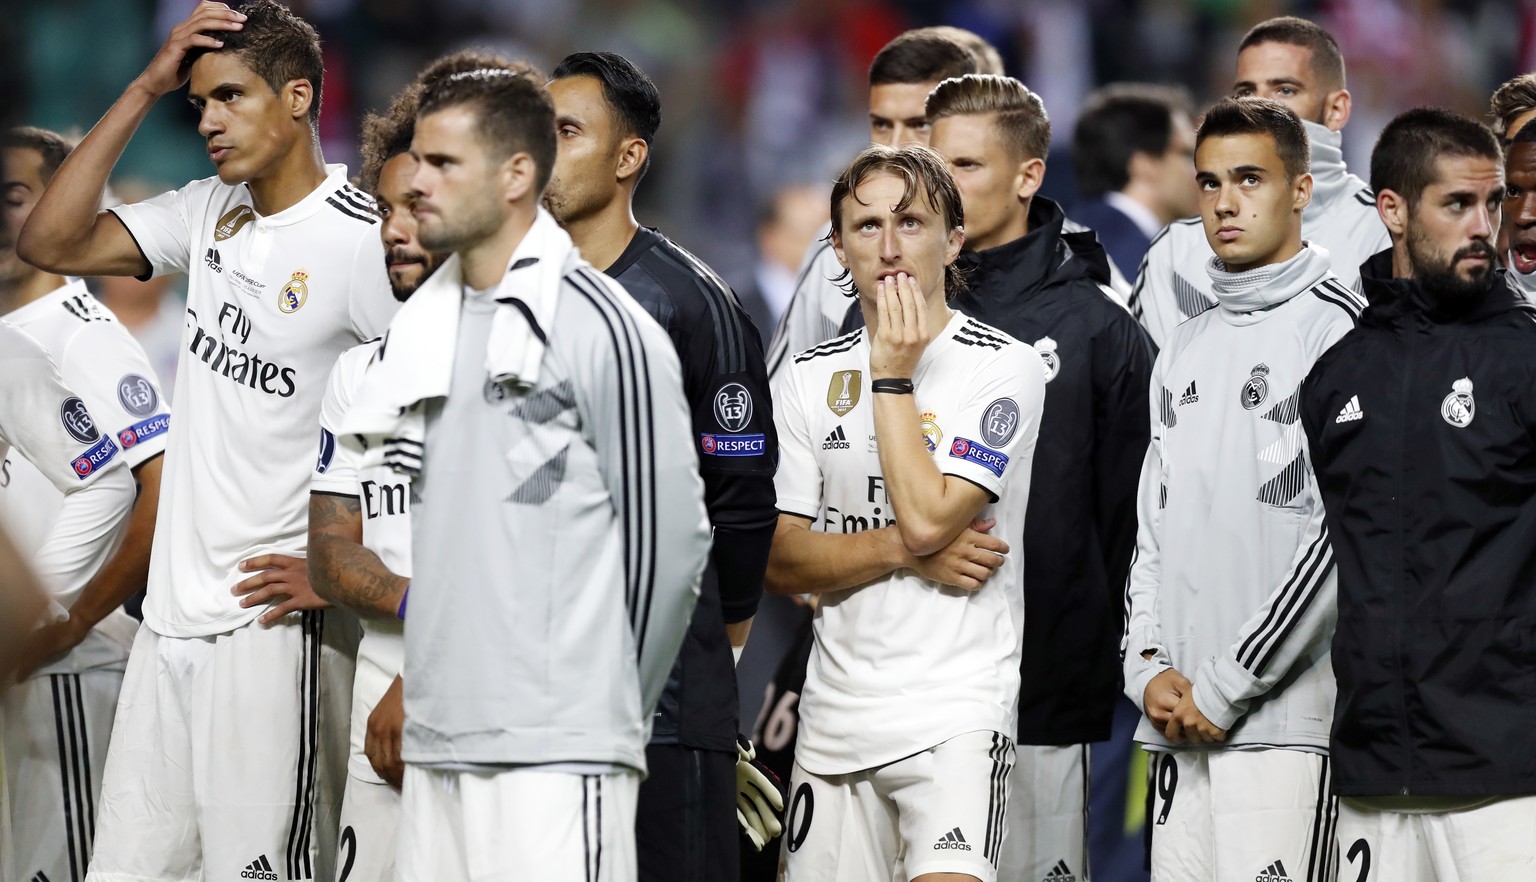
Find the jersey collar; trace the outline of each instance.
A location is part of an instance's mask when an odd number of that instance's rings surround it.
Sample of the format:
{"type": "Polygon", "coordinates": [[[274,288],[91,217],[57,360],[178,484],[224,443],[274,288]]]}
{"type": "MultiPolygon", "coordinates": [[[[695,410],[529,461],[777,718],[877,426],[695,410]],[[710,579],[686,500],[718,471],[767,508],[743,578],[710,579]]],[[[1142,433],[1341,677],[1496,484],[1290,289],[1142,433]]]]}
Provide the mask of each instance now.
{"type": "MultiPolygon", "coordinates": [[[[325,207],[327,199],[347,184],[346,175],[346,166],[342,164],[327,164],[325,180],[297,203],[281,211],[269,216],[263,216],[258,214],[254,223],[259,228],[267,228],[288,226],[310,218],[325,207]]],[[[246,189],[249,196],[248,185],[246,189]]]]}
{"type": "Polygon", "coordinates": [[[1,317],[14,324],[25,324],[41,318],[43,314],[56,308],[68,298],[90,293],[83,279],[75,277],[66,277],[66,283],[31,302],[24,305],[1,317]]]}

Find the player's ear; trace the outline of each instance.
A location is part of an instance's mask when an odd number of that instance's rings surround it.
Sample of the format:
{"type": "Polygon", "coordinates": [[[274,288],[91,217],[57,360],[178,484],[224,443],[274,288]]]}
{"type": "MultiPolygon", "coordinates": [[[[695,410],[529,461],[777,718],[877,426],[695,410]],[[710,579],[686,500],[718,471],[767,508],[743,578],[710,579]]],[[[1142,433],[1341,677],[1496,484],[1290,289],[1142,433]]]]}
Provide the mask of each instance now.
{"type": "Polygon", "coordinates": [[[1033,198],[1042,186],[1045,172],[1045,162],[1038,158],[1030,158],[1020,163],[1016,177],[1016,193],[1019,200],[1026,203],[1033,198]]]}
{"type": "Polygon", "coordinates": [[[833,248],[835,254],[841,266],[845,269],[851,269],[845,254],[840,233],[835,224],[829,234],[829,240],[833,248]]]}
{"type": "Polygon", "coordinates": [[[947,266],[955,261],[962,249],[965,239],[965,234],[963,226],[956,226],[949,233],[946,249],[945,265],[947,266]]]}
{"type": "Polygon", "coordinates": [[[1314,185],[1313,177],[1308,173],[1297,176],[1293,183],[1293,209],[1301,212],[1311,201],[1314,185]]]}
{"type": "Polygon", "coordinates": [[[649,146],[644,140],[637,137],[630,137],[621,141],[615,173],[617,179],[621,184],[638,176],[644,167],[649,155],[649,146]]]}
{"type": "Polygon", "coordinates": [[[1401,194],[1388,189],[1382,189],[1376,195],[1376,204],[1379,216],[1393,238],[1397,239],[1405,234],[1408,217],[1408,209],[1407,200],[1403,198],[1401,194]]]}
{"type": "Polygon", "coordinates": [[[513,203],[523,200],[532,192],[536,195],[537,187],[537,169],[535,161],[530,154],[524,151],[518,151],[506,159],[502,166],[501,175],[505,197],[508,202],[513,203]]]}
{"type": "Polygon", "coordinates": [[[288,112],[291,118],[298,119],[307,117],[314,99],[314,92],[312,84],[306,79],[296,79],[288,82],[283,89],[283,98],[288,112]]]}
{"type": "Polygon", "coordinates": [[[1349,120],[1352,108],[1352,99],[1350,94],[1345,88],[1326,94],[1324,101],[1323,114],[1323,123],[1325,127],[1334,132],[1341,131],[1349,120]]]}

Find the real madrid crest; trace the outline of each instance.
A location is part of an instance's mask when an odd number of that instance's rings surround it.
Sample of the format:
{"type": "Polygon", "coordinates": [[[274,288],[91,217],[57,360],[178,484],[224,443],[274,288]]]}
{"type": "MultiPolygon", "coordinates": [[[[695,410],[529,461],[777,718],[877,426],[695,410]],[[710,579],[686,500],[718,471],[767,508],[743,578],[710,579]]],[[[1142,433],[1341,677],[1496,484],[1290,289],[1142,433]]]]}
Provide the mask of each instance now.
{"type": "Polygon", "coordinates": [[[1253,367],[1248,378],[1243,385],[1240,391],[1240,401],[1244,409],[1252,410],[1258,407],[1266,400],[1269,389],[1267,379],[1270,368],[1265,364],[1261,363],[1253,367]]]}
{"type": "Polygon", "coordinates": [[[862,388],[861,378],[863,373],[859,370],[845,370],[832,373],[827,394],[826,403],[830,410],[840,418],[856,407],[860,400],[862,388]]]}
{"type": "Polygon", "coordinates": [[[1060,360],[1057,354],[1058,343],[1049,337],[1044,337],[1033,344],[1042,361],[1045,382],[1049,383],[1058,374],[1060,367],[1060,360]]]}
{"type": "Polygon", "coordinates": [[[1475,402],[1473,396],[1473,382],[1465,377],[1453,382],[1452,387],[1453,391],[1442,400],[1441,415],[1448,424],[1458,428],[1465,428],[1473,421],[1475,414],[1475,402]]]}
{"type": "Polygon", "coordinates": [[[931,412],[923,412],[920,416],[920,429],[927,450],[931,453],[937,450],[943,438],[943,434],[936,422],[936,415],[931,412]]]}
{"type": "Polygon", "coordinates": [[[300,309],[306,301],[308,295],[307,282],[308,274],[304,269],[293,271],[290,281],[280,290],[278,306],[283,313],[293,313],[300,309]]]}

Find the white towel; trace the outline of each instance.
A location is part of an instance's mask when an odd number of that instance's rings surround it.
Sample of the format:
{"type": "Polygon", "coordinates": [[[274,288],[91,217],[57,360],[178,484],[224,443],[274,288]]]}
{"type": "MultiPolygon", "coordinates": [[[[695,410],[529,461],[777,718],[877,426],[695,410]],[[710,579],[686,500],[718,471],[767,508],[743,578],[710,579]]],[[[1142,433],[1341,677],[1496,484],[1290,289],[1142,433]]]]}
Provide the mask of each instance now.
{"type": "MultiPolygon", "coordinates": [[[[457,331],[463,302],[461,265],[458,255],[452,255],[397,312],[351,406],[341,423],[342,441],[363,451],[363,465],[385,464],[409,477],[419,473],[424,452],[426,401],[448,396],[457,346],[457,331]]],[[[484,362],[488,379],[531,387],[537,383],[545,345],[545,331],[552,323],[564,277],[585,264],[569,236],[541,206],[534,222],[513,254],[493,297],[499,305],[493,317],[484,362]]]]}

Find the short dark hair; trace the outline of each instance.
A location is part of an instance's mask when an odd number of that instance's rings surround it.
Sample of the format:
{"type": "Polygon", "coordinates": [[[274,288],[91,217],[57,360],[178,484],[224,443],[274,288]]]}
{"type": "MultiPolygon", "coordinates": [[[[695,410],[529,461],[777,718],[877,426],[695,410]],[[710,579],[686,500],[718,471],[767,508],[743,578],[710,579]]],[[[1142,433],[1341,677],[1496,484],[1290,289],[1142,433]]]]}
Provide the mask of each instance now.
{"type": "Polygon", "coordinates": [[[416,115],[422,92],[421,83],[411,82],[397,95],[383,114],[370,113],[364,118],[359,149],[361,161],[360,171],[355,183],[358,188],[371,195],[376,194],[383,165],[396,156],[408,153],[414,136],[416,115]]]}
{"type": "Polygon", "coordinates": [[[274,93],[279,93],[287,83],[297,80],[307,80],[313,88],[313,97],[309,110],[309,120],[312,127],[317,126],[321,107],[324,67],[319,35],[309,23],[273,0],[242,0],[231,4],[235,10],[247,16],[240,31],[204,32],[223,42],[219,49],[195,49],[188,54],[191,61],[206,53],[233,53],[268,85],[274,93]]]}
{"type": "Polygon", "coordinates": [[[1257,97],[1225,98],[1207,111],[1196,133],[1196,150],[1207,138],[1234,136],[1248,134],[1267,134],[1273,139],[1277,154],[1282,161],[1287,179],[1292,180],[1310,171],[1310,143],[1306,130],[1299,117],[1288,107],[1275,100],[1257,97]]]}
{"type": "Polygon", "coordinates": [[[1536,73],[1524,73],[1504,83],[1493,93],[1490,103],[1490,115],[1494,120],[1494,131],[1500,138],[1509,139],[1509,129],[1515,118],[1525,113],[1536,110],[1536,73]]]}
{"type": "Polygon", "coordinates": [[[505,61],[489,66],[482,63],[482,58],[470,55],[449,57],[431,66],[420,78],[423,89],[417,115],[418,121],[429,114],[458,106],[470,106],[475,110],[482,145],[501,157],[509,157],[520,152],[527,153],[535,163],[537,189],[541,193],[552,174],[557,151],[553,102],[544,84],[547,80],[537,69],[523,62],[505,61]]]}
{"type": "Polygon", "coordinates": [[[949,38],[968,50],[976,57],[977,66],[974,73],[1004,75],[1005,71],[1002,57],[996,47],[974,32],[954,26],[941,25],[921,28],[908,32],[949,38]]]}
{"type": "Polygon", "coordinates": [[[996,116],[996,126],[1010,152],[1015,158],[1044,160],[1049,153],[1051,133],[1049,118],[1041,99],[1018,80],[1010,77],[986,74],[969,74],[956,78],[946,79],[935,87],[926,100],[925,113],[931,124],[946,117],[991,114],[996,116]]]}
{"type": "MultiPolygon", "coordinates": [[[[921,195],[944,220],[946,232],[963,226],[963,208],[961,196],[943,157],[928,147],[913,144],[897,148],[875,144],[861,151],[833,184],[830,200],[831,229],[834,236],[842,237],[843,203],[848,198],[858,199],[856,192],[858,186],[875,174],[890,174],[904,180],[904,194],[896,209],[903,210],[921,195]]],[[[966,287],[965,279],[957,266],[952,262],[945,270],[946,299],[952,298],[966,287]]],[[[848,293],[855,293],[850,273],[846,273],[848,293]]]]}
{"type": "MultiPolygon", "coordinates": [[[[620,124],[620,132],[634,135],[653,148],[655,135],[661,123],[661,98],[656,85],[644,72],[622,55],[610,52],[579,52],[567,56],[558,64],[551,75],[551,81],[577,76],[589,76],[600,80],[604,99],[620,124]]],[[[651,164],[649,152],[636,178],[636,183],[643,178],[651,164]]]]}
{"type": "Polygon", "coordinates": [[[885,45],[875,57],[869,69],[869,83],[872,87],[877,85],[934,83],[950,78],[978,72],[980,64],[978,57],[961,43],[951,37],[921,29],[903,33],[885,45]]]}
{"type": "Polygon", "coordinates": [[[1411,209],[1417,206],[1425,189],[1437,180],[1437,161],[1442,157],[1487,158],[1502,162],[1502,150],[1492,131],[1472,118],[1444,108],[1421,107],[1406,111],[1393,118],[1382,131],[1372,152],[1370,165],[1371,187],[1377,192],[1391,190],[1404,198],[1411,209]]]}
{"type": "Polygon", "coordinates": [[[29,149],[37,152],[42,158],[42,180],[45,185],[49,182],[72,150],[74,145],[71,141],[59,133],[38,127],[24,126],[8,129],[0,139],[0,149],[29,149]]]}
{"type": "Polygon", "coordinates": [[[1311,69],[1327,91],[1346,88],[1345,62],[1337,42],[1329,32],[1312,21],[1294,16],[1284,16],[1269,19],[1254,26],[1243,38],[1239,46],[1239,53],[1252,46],[1271,42],[1297,46],[1308,49],[1311,54],[1311,69]]]}
{"type": "Polygon", "coordinates": [[[1073,142],[1073,160],[1079,189],[1083,198],[1098,198],[1109,192],[1122,190],[1129,184],[1129,166],[1134,155],[1141,153],[1159,157],[1166,153],[1173,138],[1175,118],[1178,114],[1191,115],[1189,96],[1180,89],[1152,84],[1122,83],[1108,86],[1090,95],[1077,121],[1073,142]]]}

